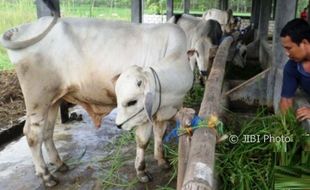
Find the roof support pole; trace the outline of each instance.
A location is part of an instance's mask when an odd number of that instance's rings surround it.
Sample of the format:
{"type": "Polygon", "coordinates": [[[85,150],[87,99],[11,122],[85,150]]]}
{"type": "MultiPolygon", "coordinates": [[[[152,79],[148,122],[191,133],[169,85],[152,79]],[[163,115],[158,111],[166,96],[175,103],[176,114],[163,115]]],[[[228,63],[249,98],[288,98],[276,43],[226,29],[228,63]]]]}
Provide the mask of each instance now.
{"type": "Polygon", "coordinates": [[[273,48],[272,46],[273,54],[273,62],[272,67],[270,73],[268,77],[267,90],[267,105],[273,105],[275,112],[279,112],[279,108],[278,104],[280,99],[281,90],[282,86],[283,71],[284,65],[287,60],[287,56],[286,56],[283,48],[282,47],[280,37],[280,33],[282,29],[287,22],[295,17],[296,3],[297,0],[282,0],[281,3],[277,3],[276,5],[275,18],[275,22],[273,38],[273,48]]]}
{"type": "MultiPolygon", "coordinates": [[[[39,18],[45,16],[52,16],[52,12],[51,11],[45,4],[42,0],[36,0],[35,2],[37,9],[37,17],[39,18]]],[[[59,0],[51,0],[50,2],[52,3],[57,10],[57,12],[56,13],[59,18],[60,16],[60,9],[59,0]]]]}
{"type": "Polygon", "coordinates": [[[184,6],[184,13],[189,14],[190,8],[190,0],[183,0],[184,6]]]}
{"type": "Polygon", "coordinates": [[[142,23],[143,7],[143,0],[131,0],[131,22],[134,23],[142,23]]]}
{"type": "Polygon", "coordinates": [[[219,0],[219,9],[223,10],[227,10],[228,8],[228,0],[219,0]]]}
{"type": "Polygon", "coordinates": [[[262,0],[253,0],[252,3],[251,19],[251,23],[255,24],[254,25],[254,28],[257,29],[258,27],[259,20],[259,16],[260,12],[259,12],[261,1],[262,0]]]}
{"type": "Polygon", "coordinates": [[[167,20],[168,20],[173,16],[174,8],[173,0],[167,0],[167,20]]]}
{"type": "Polygon", "coordinates": [[[259,23],[258,28],[257,39],[259,42],[259,62],[264,65],[266,65],[269,63],[263,63],[263,62],[265,59],[266,55],[264,55],[264,51],[262,46],[262,42],[268,38],[268,28],[270,16],[271,14],[272,0],[263,0],[265,1],[261,1],[260,10],[259,23]]]}

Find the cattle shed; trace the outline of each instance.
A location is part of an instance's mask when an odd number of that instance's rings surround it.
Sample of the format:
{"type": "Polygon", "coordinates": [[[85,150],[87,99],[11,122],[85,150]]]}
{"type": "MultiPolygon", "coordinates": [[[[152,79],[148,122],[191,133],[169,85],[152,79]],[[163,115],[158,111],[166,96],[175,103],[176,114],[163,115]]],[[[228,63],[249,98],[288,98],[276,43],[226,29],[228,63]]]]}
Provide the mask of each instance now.
{"type": "MultiPolygon", "coordinates": [[[[214,61],[208,80],[205,85],[206,89],[199,113],[199,116],[206,118],[214,115],[221,118],[223,111],[221,105],[228,101],[240,103],[241,102],[249,106],[265,106],[271,109],[276,113],[279,112],[278,103],[280,99],[284,63],[288,61],[280,42],[280,31],[287,22],[295,17],[298,3],[298,0],[252,0],[252,5],[250,21],[254,30],[254,38],[252,42],[248,44],[248,54],[249,58],[258,58],[262,71],[248,80],[239,82],[232,86],[226,81],[224,81],[225,68],[229,49],[232,44],[237,40],[240,33],[236,33],[224,39],[220,46],[214,61]],[[272,41],[268,40],[268,29],[271,18],[274,18],[274,30],[272,33],[272,41]]],[[[194,190],[199,189],[211,190],[216,188],[213,179],[214,160],[216,141],[216,133],[211,129],[202,128],[196,130],[192,137],[181,136],[179,140],[183,147],[179,154],[182,155],[179,161],[178,189],[194,190]]],[[[135,23],[142,23],[143,18],[143,0],[131,0],[131,21],[135,23]]],[[[41,0],[36,0],[37,6],[37,13],[39,17],[46,15],[50,15],[51,13],[41,0]]],[[[174,15],[174,0],[167,0],[167,10],[166,15],[168,19],[174,15]]],[[[296,108],[310,104],[303,95],[299,95],[295,100],[296,108]]],[[[229,7],[229,0],[218,0],[218,8],[226,11],[229,7]]],[[[184,13],[189,13],[191,0],[184,0],[184,13]]],[[[303,127],[310,132],[310,120],[302,122],[303,127]]],[[[55,6],[59,8],[59,0],[53,0],[55,6]]]]}

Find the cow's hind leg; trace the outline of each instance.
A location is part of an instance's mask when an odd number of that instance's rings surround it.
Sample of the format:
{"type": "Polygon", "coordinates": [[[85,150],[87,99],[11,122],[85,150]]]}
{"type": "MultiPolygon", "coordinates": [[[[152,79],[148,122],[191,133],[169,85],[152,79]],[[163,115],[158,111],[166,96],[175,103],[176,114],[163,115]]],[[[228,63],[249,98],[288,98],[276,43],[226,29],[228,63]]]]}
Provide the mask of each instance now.
{"type": "Polygon", "coordinates": [[[167,169],[170,167],[166,160],[165,160],[163,152],[163,141],[162,143],[163,136],[166,130],[167,126],[168,123],[164,121],[159,121],[161,122],[156,122],[154,128],[153,126],[154,140],[154,156],[158,163],[159,167],[164,168],[162,169],[167,169]]]}
{"type": "Polygon", "coordinates": [[[58,182],[56,178],[50,174],[44,160],[42,152],[42,147],[47,120],[47,110],[49,109],[45,108],[47,109],[42,109],[34,111],[32,109],[31,111],[27,110],[27,118],[24,130],[25,136],[26,134],[27,141],[31,151],[33,160],[35,167],[36,175],[42,177],[43,180],[45,185],[49,187],[56,185],[58,182]]]}
{"type": "Polygon", "coordinates": [[[50,107],[48,114],[47,121],[46,129],[44,135],[44,144],[51,163],[57,168],[56,171],[63,172],[64,172],[68,171],[69,167],[61,160],[57,150],[54,143],[53,138],[54,128],[57,115],[59,106],[59,104],[57,103],[50,107]]]}
{"type": "Polygon", "coordinates": [[[146,167],[144,158],[145,150],[149,142],[150,137],[152,132],[152,127],[150,124],[146,124],[146,125],[139,126],[136,130],[136,139],[137,147],[136,154],[135,167],[139,181],[145,183],[150,181],[151,179],[151,175],[146,171],[146,167]]]}

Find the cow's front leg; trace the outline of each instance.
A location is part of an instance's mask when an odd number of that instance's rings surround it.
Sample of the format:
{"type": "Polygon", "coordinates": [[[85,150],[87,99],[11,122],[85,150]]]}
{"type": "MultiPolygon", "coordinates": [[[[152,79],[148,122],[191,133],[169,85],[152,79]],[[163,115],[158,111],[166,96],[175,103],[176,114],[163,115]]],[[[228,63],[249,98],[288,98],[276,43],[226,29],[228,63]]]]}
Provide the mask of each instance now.
{"type": "Polygon", "coordinates": [[[163,136],[166,130],[167,126],[168,123],[164,121],[159,121],[161,122],[156,122],[154,128],[153,126],[154,138],[154,156],[158,163],[158,166],[162,168],[163,169],[167,169],[170,167],[167,161],[165,160],[163,152],[163,144],[162,142],[163,136]]]}
{"type": "Polygon", "coordinates": [[[137,174],[138,180],[141,182],[145,183],[150,181],[151,179],[151,175],[146,171],[146,167],[144,158],[145,150],[146,149],[149,142],[150,137],[152,132],[152,127],[150,124],[147,124],[137,127],[136,132],[136,139],[137,147],[136,154],[135,167],[137,174]]]}

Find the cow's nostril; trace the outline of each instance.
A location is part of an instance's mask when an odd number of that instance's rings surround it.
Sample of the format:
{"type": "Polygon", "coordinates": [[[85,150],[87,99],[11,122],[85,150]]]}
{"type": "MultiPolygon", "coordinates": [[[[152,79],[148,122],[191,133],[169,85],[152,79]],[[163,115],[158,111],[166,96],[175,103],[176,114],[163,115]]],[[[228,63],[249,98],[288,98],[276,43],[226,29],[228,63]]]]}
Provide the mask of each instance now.
{"type": "Polygon", "coordinates": [[[202,76],[207,76],[207,71],[203,70],[201,71],[200,72],[202,76]]]}
{"type": "Polygon", "coordinates": [[[122,125],[122,124],[118,125],[117,124],[117,128],[121,129],[122,125]]]}

